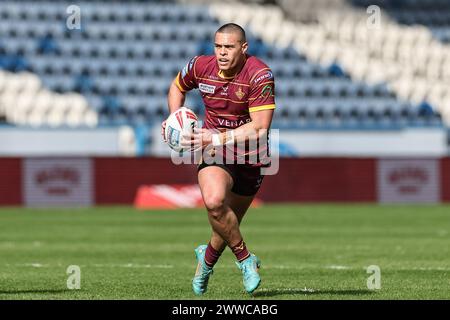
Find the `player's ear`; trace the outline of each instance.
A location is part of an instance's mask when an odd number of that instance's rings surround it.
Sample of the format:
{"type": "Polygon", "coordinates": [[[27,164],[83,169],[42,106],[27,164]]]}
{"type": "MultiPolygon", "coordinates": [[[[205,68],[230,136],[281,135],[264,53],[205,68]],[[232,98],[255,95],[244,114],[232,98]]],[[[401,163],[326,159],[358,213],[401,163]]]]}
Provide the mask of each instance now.
{"type": "Polygon", "coordinates": [[[248,42],[244,42],[242,45],[241,49],[243,54],[245,54],[247,52],[248,48],[248,42]]]}

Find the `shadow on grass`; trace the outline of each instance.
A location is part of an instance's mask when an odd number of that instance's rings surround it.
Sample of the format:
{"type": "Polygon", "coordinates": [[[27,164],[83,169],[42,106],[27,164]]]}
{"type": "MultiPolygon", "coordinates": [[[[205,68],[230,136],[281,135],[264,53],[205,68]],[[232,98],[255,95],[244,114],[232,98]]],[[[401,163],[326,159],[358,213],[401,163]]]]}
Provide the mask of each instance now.
{"type": "Polygon", "coordinates": [[[255,297],[274,297],[280,295],[320,295],[324,294],[329,295],[350,295],[359,296],[370,295],[374,293],[374,290],[362,289],[345,290],[347,289],[339,290],[340,289],[332,290],[314,290],[314,291],[302,289],[270,289],[262,291],[257,291],[252,295],[255,297]]]}
{"type": "Polygon", "coordinates": [[[1,290],[0,288],[0,294],[48,294],[63,293],[67,293],[72,291],[74,290],[62,289],[39,289],[19,290],[1,290]]]}

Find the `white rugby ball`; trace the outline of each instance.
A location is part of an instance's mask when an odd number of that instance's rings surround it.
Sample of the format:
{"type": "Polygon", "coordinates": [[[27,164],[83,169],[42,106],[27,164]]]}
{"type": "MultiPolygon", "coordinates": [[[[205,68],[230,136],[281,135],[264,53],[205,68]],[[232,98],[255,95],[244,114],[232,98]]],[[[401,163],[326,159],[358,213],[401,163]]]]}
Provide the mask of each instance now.
{"type": "Polygon", "coordinates": [[[198,127],[198,119],[195,113],[190,109],[186,107],[182,107],[176,111],[169,116],[166,121],[165,134],[166,140],[167,138],[167,143],[171,149],[177,152],[181,152],[185,151],[190,148],[183,149],[180,145],[181,139],[184,134],[194,133],[194,128],[198,127]]]}

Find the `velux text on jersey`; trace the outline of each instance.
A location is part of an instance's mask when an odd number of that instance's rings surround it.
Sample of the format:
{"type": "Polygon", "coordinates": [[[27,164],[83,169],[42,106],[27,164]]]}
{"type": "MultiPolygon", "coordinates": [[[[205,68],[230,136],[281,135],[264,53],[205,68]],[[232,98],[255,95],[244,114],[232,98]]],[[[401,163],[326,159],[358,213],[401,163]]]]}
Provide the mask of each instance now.
{"type": "Polygon", "coordinates": [[[247,123],[251,122],[251,118],[236,120],[230,120],[222,118],[217,118],[217,124],[223,127],[236,128],[247,123]]]}

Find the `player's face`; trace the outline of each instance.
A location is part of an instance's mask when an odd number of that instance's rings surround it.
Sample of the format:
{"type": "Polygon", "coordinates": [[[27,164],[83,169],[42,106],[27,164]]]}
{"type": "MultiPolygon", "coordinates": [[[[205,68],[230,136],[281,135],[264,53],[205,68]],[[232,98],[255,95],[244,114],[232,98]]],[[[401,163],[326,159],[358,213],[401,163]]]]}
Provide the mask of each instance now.
{"type": "Polygon", "coordinates": [[[241,42],[237,33],[216,33],[214,46],[215,48],[215,53],[219,68],[221,70],[225,72],[232,72],[236,70],[236,68],[240,66],[245,57],[245,53],[248,46],[246,42],[242,43],[241,42]]]}

